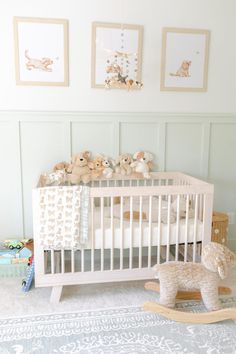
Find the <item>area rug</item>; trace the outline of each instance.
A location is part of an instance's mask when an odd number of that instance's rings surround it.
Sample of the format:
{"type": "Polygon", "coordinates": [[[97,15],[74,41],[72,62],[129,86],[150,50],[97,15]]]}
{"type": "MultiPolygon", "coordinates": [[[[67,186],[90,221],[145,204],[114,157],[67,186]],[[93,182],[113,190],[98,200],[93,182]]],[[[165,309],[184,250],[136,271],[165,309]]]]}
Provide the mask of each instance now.
{"type": "MultiPolygon", "coordinates": [[[[236,353],[236,322],[231,320],[209,325],[199,325],[185,324],[173,322],[153,313],[143,311],[141,307],[123,307],[98,310],[44,315],[38,315],[23,317],[0,319],[0,354],[49,354],[53,353],[62,354],[92,353],[97,354],[126,353],[133,354],[144,353],[163,354],[167,353],[180,354],[193,354],[198,353],[205,354],[231,354],[236,353]]],[[[204,311],[204,306],[198,302],[184,302],[177,305],[179,310],[194,312],[204,311]]],[[[227,298],[222,301],[223,307],[236,307],[236,298],[227,298]]]]}

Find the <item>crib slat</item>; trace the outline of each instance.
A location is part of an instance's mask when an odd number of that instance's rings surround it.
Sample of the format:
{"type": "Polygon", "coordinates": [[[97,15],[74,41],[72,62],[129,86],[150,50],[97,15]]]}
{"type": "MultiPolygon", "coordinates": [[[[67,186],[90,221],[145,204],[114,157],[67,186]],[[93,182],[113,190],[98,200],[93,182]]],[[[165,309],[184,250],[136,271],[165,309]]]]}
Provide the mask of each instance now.
{"type": "Polygon", "coordinates": [[[129,261],[129,268],[132,269],[133,265],[133,198],[131,195],[130,200],[130,244],[129,261]]]}
{"type": "Polygon", "coordinates": [[[139,268],[142,268],[142,209],[143,199],[141,195],[139,198],[140,199],[139,208],[139,268]]]}
{"type": "Polygon", "coordinates": [[[94,201],[95,203],[93,196],[91,199],[91,271],[94,272],[94,255],[95,241],[94,224],[94,201]]]}
{"type": "Polygon", "coordinates": [[[148,237],[149,241],[148,246],[148,268],[152,267],[151,266],[151,253],[152,237],[152,196],[149,196],[149,229],[148,234],[149,232],[148,237]]]}
{"type": "Polygon", "coordinates": [[[160,256],[161,240],[161,215],[162,209],[161,211],[162,205],[162,197],[161,194],[158,198],[158,230],[157,239],[158,237],[157,242],[157,264],[160,264],[160,256]]]}
{"type": "Polygon", "coordinates": [[[101,235],[102,239],[101,240],[101,271],[105,270],[104,269],[104,197],[101,197],[101,207],[100,205],[101,209],[101,235]]]}
{"type": "Polygon", "coordinates": [[[123,195],[120,199],[120,268],[122,271],[123,267],[123,235],[124,231],[123,224],[123,204],[124,200],[123,195]]]}
{"type": "Polygon", "coordinates": [[[84,272],[84,250],[82,247],[81,252],[81,272],[84,272]]]}
{"type": "Polygon", "coordinates": [[[186,213],[185,218],[186,216],[185,223],[185,238],[184,255],[184,262],[187,262],[188,243],[188,232],[189,216],[189,195],[187,195],[186,200],[186,213]]]}
{"type": "Polygon", "coordinates": [[[198,218],[198,208],[199,196],[197,193],[195,200],[194,218],[194,233],[193,240],[194,238],[193,245],[193,262],[197,261],[196,260],[196,240],[197,234],[198,218]]]}
{"type": "Polygon", "coordinates": [[[180,195],[177,195],[177,201],[176,218],[176,240],[175,257],[175,261],[178,261],[179,253],[179,235],[180,219],[180,195]]]}
{"type": "Polygon", "coordinates": [[[167,237],[166,254],[166,259],[167,263],[169,261],[170,249],[170,221],[171,205],[171,195],[168,195],[167,199],[168,203],[167,206],[168,204],[167,219],[167,237]]]}
{"type": "Polygon", "coordinates": [[[111,214],[110,213],[111,217],[111,238],[112,236],[111,243],[111,251],[110,249],[111,258],[110,269],[113,270],[114,268],[114,217],[113,213],[114,207],[114,197],[111,197],[111,204],[110,208],[111,214]]]}
{"type": "Polygon", "coordinates": [[[61,273],[64,274],[65,272],[65,263],[64,250],[61,250],[61,273]]]}
{"type": "Polygon", "coordinates": [[[75,271],[75,259],[74,255],[75,251],[73,250],[71,250],[71,272],[74,273],[75,271]]]}
{"type": "Polygon", "coordinates": [[[55,263],[54,250],[53,249],[50,251],[51,255],[51,274],[54,274],[55,272],[55,263]]]}

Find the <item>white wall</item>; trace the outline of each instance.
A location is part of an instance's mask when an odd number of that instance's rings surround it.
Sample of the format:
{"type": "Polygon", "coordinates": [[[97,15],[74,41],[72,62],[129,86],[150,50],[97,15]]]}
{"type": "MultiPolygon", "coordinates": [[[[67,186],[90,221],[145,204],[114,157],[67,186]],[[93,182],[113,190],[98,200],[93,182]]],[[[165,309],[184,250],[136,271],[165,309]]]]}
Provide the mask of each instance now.
{"type": "Polygon", "coordinates": [[[236,49],[234,36],[236,32],[236,0],[230,0],[96,0],[43,0],[39,1],[31,0],[9,0],[0,2],[0,74],[1,84],[0,109],[32,110],[117,111],[163,111],[216,112],[236,112],[236,101],[233,96],[236,91],[236,49]],[[70,86],[66,88],[62,87],[24,87],[15,85],[13,31],[12,20],[13,16],[45,17],[54,18],[65,18],[69,20],[70,60],[70,86]],[[144,26],[143,54],[143,76],[144,87],[141,92],[112,91],[106,92],[102,89],[90,89],[91,26],[91,21],[117,22],[140,24],[144,26]],[[185,93],[159,92],[160,81],[161,32],[163,26],[170,26],[207,29],[211,30],[208,93],[185,93]]]}

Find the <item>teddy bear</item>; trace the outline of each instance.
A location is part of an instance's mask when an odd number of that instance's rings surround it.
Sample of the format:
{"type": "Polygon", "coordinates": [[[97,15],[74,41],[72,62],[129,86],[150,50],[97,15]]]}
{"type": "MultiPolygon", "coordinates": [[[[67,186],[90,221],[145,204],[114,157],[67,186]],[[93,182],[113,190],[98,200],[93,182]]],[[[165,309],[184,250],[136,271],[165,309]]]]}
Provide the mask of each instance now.
{"type": "Polygon", "coordinates": [[[106,156],[100,155],[102,159],[103,172],[102,173],[105,178],[108,179],[112,178],[113,174],[114,171],[112,167],[116,166],[115,165],[115,161],[111,159],[110,159],[106,156]]]}
{"type": "Polygon", "coordinates": [[[65,170],[63,171],[67,172],[67,168],[69,167],[69,163],[63,161],[58,163],[54,166],[53,171],[54,172],[61,170],[65,170]]]}
{"type": "Polygon", "coordinates": [[[132,169],[133,167],[134,172],[141,173],[141,177],[149,179],[151,177],[149,172],[153,167],[153,162],[152,164],[153,156],[151,153],[143,151],[138,151],[133,155],[133,159],[135,160],[131,165],[132,169]]]}
{"type": "Polygon", "coordinates": [[[131,165],[133,161],[132,158],[130,154],[125,153],[118,156],[115,162],[117,166],[116,165],[115,172],[124,175],[129,175],[133,172],[132,171],[131,165]]]}
{"type": "Polygon", "coordinates": [[[201,295],[206,308],[210,311],[220,310],[221,306],[218,299],[218,287],[220,280],[226,277],[230,268],[236,266],[236,255],[223,245],[215,242],[211,242],[203,247],[202,256],[202,262],[200,263],[173,261],[155,265],[153,269],[155,273],[155,277],[159,279],[160,283],[160,298],[159,303],[167,307],[172,308],[175,306],[175,300],[178,290],[193,290],[200,289],[201,295]]]}
{"type": "MultiPolygon", "coordinates": [[[[170,208],[170,223],[172,223],[176,222],[178,205],[178,200],[177,198],[171,203],[170,208]]],[[[179,200],[179,218],[181,219],[185,219],[187,214],[186,201],[182,196],[179,200]]],[[[161,220],[163,223],[167,223],[168,221],[168,211],[167,204],[166,206],[162,208],[161,216],[161,220]]],[[[191,205],[191,203],[189,203],[188,212],[188,218],[194,218],[194,210],[191,205]]]]}
{"type": "Polygon", "coordinates": [[[72,157],[71,162],[67,169],[68,175],[68,180],[73,184],[77,184],[81,182],[85,183],[89,183],[91,179],[91,173],[90,169],[88,165],[90,156],[90,152],[88,151],[84,151],[72,157]]]}
{"type": "Polygon", "coordinates": [[[103,159],[101,155],[97,155],[95,159],[91,161],[89,161],[88,165],[91,173],[91,177],[92,179],[96,179],[102,176],[104,168],[103,163],[102,165],[103,159]]]}

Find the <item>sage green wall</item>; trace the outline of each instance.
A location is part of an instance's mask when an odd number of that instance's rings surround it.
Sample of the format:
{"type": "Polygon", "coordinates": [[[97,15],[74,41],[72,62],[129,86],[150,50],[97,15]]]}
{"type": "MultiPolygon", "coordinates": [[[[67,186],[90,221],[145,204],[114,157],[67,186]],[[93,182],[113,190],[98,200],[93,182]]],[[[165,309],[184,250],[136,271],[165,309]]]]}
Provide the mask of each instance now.
{"type": "MultiPolygon", "coordinates": [[[[3,169],[0,175],[0,238],[26,236],[32,236],[32,216],[31,193],[41,173],[51,170],[54,164],[64,159],[68,160],[72,154],[85,149],[90,150],[94,153],[104,153],[114,157],[121,152],[134,152],[140,149],[149,150],[155,154],[156,170],[181,171],[214,183],[215,187],[215,193],[214,208],[219,211],[236,213],[236,138],[236,115],[224,114],[150,113],[118,113],[101,112],[97,113],[65,112],[1,112],[0,114],[0,162],[3,169]]],[[[235,224],[229,227],[229,245],[236,250],[236,229],[235,224]]]]}

